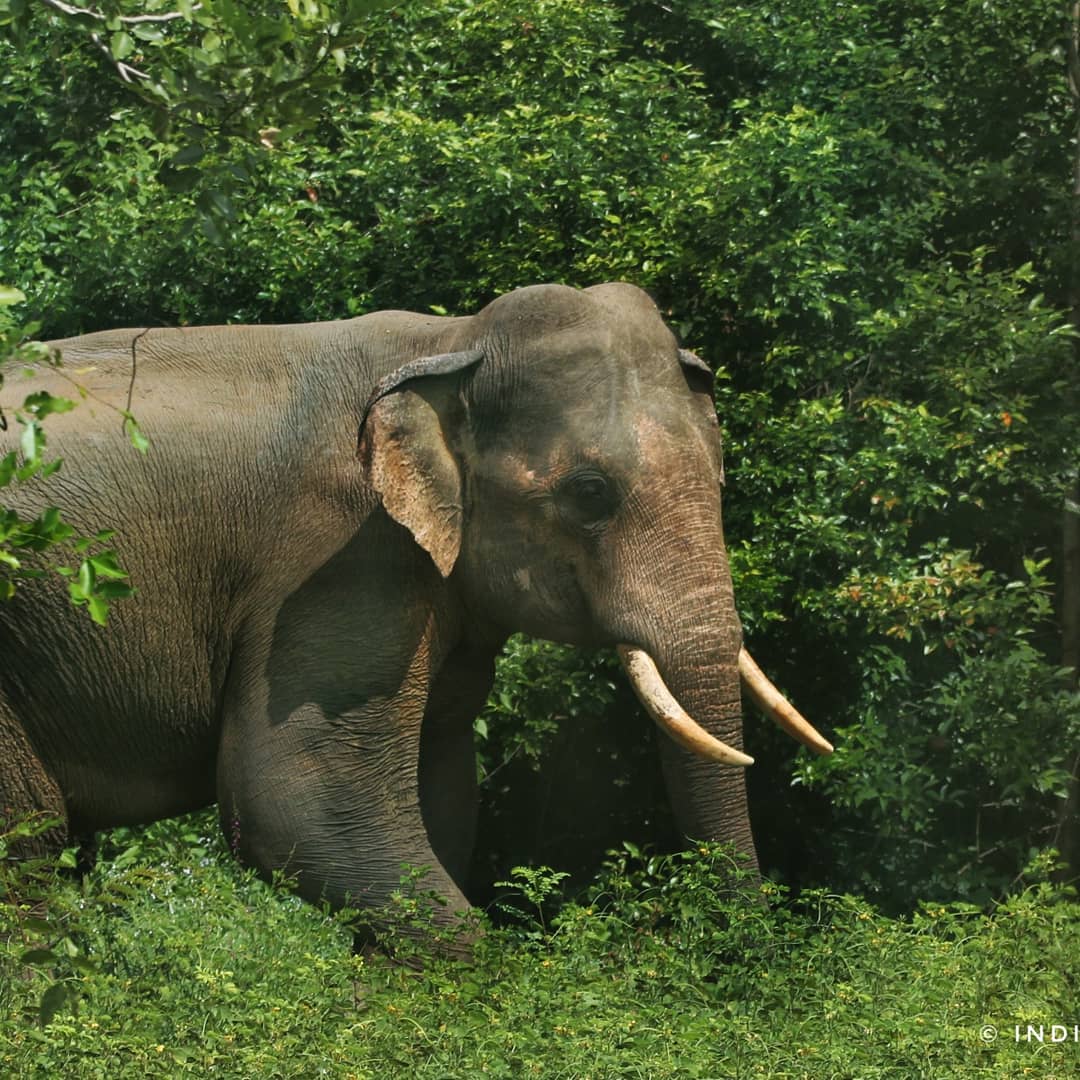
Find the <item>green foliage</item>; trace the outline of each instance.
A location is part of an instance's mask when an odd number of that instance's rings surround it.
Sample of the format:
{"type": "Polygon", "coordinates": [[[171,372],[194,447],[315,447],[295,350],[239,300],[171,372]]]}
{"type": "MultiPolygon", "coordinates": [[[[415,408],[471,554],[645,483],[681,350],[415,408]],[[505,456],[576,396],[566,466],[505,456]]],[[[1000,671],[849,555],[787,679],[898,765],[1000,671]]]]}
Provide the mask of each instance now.
{"type": "MultiPolygon", "coordinates": [[[[237,869],[219,840],[203,840],[210,819],[196,817],[106,836],[105,857],[83,882],[56,880],[28,896],[17,865],[2,863],[6,896],[0,907],[0,1058],[5,1074],[86,1077],[280,1076],[427,1077],[743,1076],[996,1077],[1033,1070],[1048,1078],[1071,1076],[1075,1044],[1016,1041],[1014,1026],[1069,1024],[1080,944],[1080,916],[1070,894],[1045,882],[1046,865],[1035,867],[1025,888],[988,915],[964,904],[926,904],[908,919],[892,920],[862,900],[817,890],[792,901],[777,886],[764,886],[769,909],[747,897],[726,851],[708,845],[666,859],[615,851],[593,891],[564,906],[547,931],[537,922],[486,932],[469,962],[428,957],[422,970],[354,953],[340,922],[237,869]],[[74,984],[73,996],[44,1019],[38,1012],[46,963],[74,984]],[[56,942],[61,934],[87,962],[67,969],[56,942]],[[54,959],[26,955],[28,942],[54,959]],[[986,1042],[985,1025],[995,1025],[997,1038],[986,1042]]],[[[525,881],[546,899],[553,874],[543,869],[525,881]]]]}
{"type": "MultiPolygon", "coordinates": [[[[928,894],[985,901],[1019,876],[1030,852],[1059,840],[1063,788],[1075,764],[1077,698],[1059,668],[1062,497],[1076,479],[1080,378],[1070,326],[1075,260],[1066,155],[1077,119],[1063,75],[1066,19],[1055,5],[914,0],[906,5],[789,0],[766,6],[723,0],[584,2],[526,0],[432,3],[414,0],[374,17],[350,7],[340,18],[344,57],[318,29],[339,16],[319,5],[292,12],[214,3],[167,24],[122,62],[145,66],[167,94],[149,103],[102,76],[80,30],[38,8],[20,19],[21,45],[0,44],[0,256],[5,280],[22,284],[47,336],[125,324],[300,320],[347,316],[386,306],[462,313],[519,284],[626,279],[650,288],[686,342],[722,371],[716,400],[727,443],[726,531],[746,639],[765,668],[840,748],[831,762],[802,763],[785,740],[750,725],[753,815],[764,860],[792,882],[864,889],[908,908],[928,894]],[[812,822],[793,848],[790,819],[812,822]]],[[[606,664],[561,648],[514,643],[500,665],[499,684],[478,728],[487,802],[504,806],[515,766],[571,756],[554,727],[581,731],[591,747],[629,711],[606,664]]],[[[641,790],[639,819],[657,817],[651,786],[627,773],[588,792],[641,790]]],[[[519,836],[539,816],[515,809],[519,836]]],[[[589,820],[616,817],[589,801],[589,820]]]]}
{"type": "MultiPolygon", "coordinates": [[[[0,0],[0,31],[13,48],[25,49],[47,39],[58,49],[105,57],[115,81],[96,96],[119,103],[136,101],[154,129],[139,132],[143,147],[170,141],[172,150],[160,164],[159,180],[172,192],[186,192],[201,183],[205,186],[198,203],[203,227],[210,239],[221,240],[223,225],[235,218],[232,196],[247,185],[261,158],[279,142],[299,138],[319,120],[321,99],[338,85],[346,64],[346,52],[364,41],[366,21],[387,5],[386,0],[288,0],[282,5],[226,0],[182,0],[173,7],[156,0],[146,4],[115,0],[85,8],[53,0],[35,3],[0,0]],[[213,158],[236,149],[241,161],[230,165],[213,158]]],[[[98,102],[82,100],[88,118],[98,115],[98,102]]],[[[93,77],[99,86],[108,79],[99,70],[93,77]]]]}
{"type": "MultiPolygon", "coordinates": [[[[533,867],[517,866],[510,871],[510,880],[495,882],[496,887],[513,889],[519,892],[530,907],[535,910],[535,916],[540,932],[547,932],[547,923],[544,908],[545,903],[549,903],[560,897],[560,884],[570,876],[567,872],[553,870],[547,867],[533,867]]],[[[504,901],[499,902],[499,909],[519,919],[523,917],[521,909],[504,901]]]]}
{"type": "Polygon", "coordinates": [[[603,717],[615,699],[619,665],[613,653],[588,655],[574,648],[516,635],[509,640],[497,662],[497,684],[483,711],[473,724],[479,743],[480,776],[483,781],[507,764],[511,757],[522,754],[537,768],[552,735],[563,725],[576,724],[603,717]]]}
{"type": "MultiPolygon", "coordinates": [[[[56,507],[51,505],[32,518],[24,518],[15,510],[0,503],[0,601],[11,599],[20,580],[40,576],[50,570],[69,579],[68,590],[73,603],[86,606],[92,619],[101,625],[106,622],[109,603],[133,593],[112,549],[101,548],[114,534],[102,530],[92,536],[81,536],[56,507]],[[81,559],[75,567],[56,565],[40,558],[46,552],[51,557],[66,549],[81,559]]],[[[43,424],[48,416],[68,412],[77,402],[39,390],[26,394],[21,405],[5,410],[0,402],[0,428],[6,429],[11,419],[23,428],[18,447],[0,456],[0,491],[18,485],[39,484],[61,468],[62,459],[45,457],[46,436],[43,424]]],[[[40,330],[40,325],[18,326],[6,309],[26,299],[19,290],[0,286],[0,390],[4,385],[4,368],[34,363],[58,368],[61,360],[40,342],[25,342],[23,338],[40,330]]],[[[123,414],[133,445],[145,451],[146,443],[132,415],[123,414]]]]}
{"type": "Polygon", "coordinates": [[[499,882],[513,865],[547,863],[569,872],[578,885],[592,877],[605,849],[631,835],[665,846],[672,842],[670,819],[663,793],[653,723],[644,716],[613,652],[591,653],[518,635],[511,638],[496,663],[496,682],[485,708],[475,722],[478,770],[482,803],[479,831],[481,840],[472,869],[475,898],[501,895],[499,882]]]}
{"type": "MultiPolygon", "coordinates": [[[[0,836],[0,940],[4,947],[4,959],[0,961],[0,971],[16,964],[21,967],[24,984],[23,1017],[47,1025],[63,1010],[77,1011],[81,975],[95,971],[95,966],[77,942],[80,936],[81,919],[78,911],[65,904],[54,910],[51,900],[55,873],[58,868],[73,869],[76,865],[76,851],[68,848],[55,858],[37,857],[15,862],[10,852],[43,836],[60,824],[58,819],[37,817],[4,824],[0,836]]],[[[0,1009],[7,1010],[12,1004],[0,990],[0,1009]]]]}

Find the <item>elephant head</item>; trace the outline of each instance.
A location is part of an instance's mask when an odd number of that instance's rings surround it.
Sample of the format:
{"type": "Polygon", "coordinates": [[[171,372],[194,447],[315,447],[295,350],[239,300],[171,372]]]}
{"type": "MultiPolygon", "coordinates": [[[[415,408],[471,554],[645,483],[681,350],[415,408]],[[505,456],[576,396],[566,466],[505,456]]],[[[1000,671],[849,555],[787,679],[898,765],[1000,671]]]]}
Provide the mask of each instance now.
{"type": "Polygon", "coordinates": [[[505,295],[471,319],[455,320],[441,353],[408,362],[381,380],[369,398],[361,423],[360,456],[386,511],[429,553],[472,638],[498,644],[513,631],[587,647],[615,646],[644,708],[671,738],[661,740],[666,781],[678,823],[687,837],[732,841],[752,862],[755,857],[741,768],[752,761],[742,750],[740,680],[764,709],[796,737],[821,753],[832,750],[765,679],[743,648],[721,522],[722,452],[709,367],[679,346],[647,295],[631,285],[603,285],[580,291],[561,286],[536,286],[505,295]]]}

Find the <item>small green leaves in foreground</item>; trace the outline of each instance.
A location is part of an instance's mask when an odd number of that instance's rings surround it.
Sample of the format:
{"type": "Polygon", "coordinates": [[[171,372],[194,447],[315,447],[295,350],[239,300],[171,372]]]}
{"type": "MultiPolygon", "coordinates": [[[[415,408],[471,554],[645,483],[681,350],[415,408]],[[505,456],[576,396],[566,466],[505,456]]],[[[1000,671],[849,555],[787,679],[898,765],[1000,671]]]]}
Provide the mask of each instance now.
{"type": "Polygon", "coordinates": [[[49,896],[56,868],[73,869],[76,865],[76,851],[70,848],[51,858],[35,857],[9,860],[9,855],[22,856],[35,852],[34,843],[61,825],[60,819],[39,815],[11,823],[0,822],[0,934],[10,951],[10,959],[17,960],[22,972],[22,981],[30,991],[22,1013],[26,1020],[35,1020],[43,1027],[52,1022],[62,1011],[73,1012],[77,1009],[81,976],[97,970],[78,943],[77,908],[49,904],[49,896]]]}
{"type": "Polygon", "coordinates": [[[1028,1043],[1013,1031],[1071,1021],[1080,952],[1080,911],[1070,890],[1049,885],[1050,857],[1030,866],[1017,894],[988,914],[964,904],[922,904],[910,918],[891,919],[860,898],[811,889],[795,899],[773,884],[760,887],[769,907],[744,894],[737,867],[723,849],[705,844],[670,857],[644,855],[630,845],[612,854],[603,876],[576,901],[546,893],[553,870],[530,871],[546,902],[563,904],[545,932],[536,921],[486,928],[467,961],[430,955],[413,965],[413,934],[422,927],[421,876],[410,870],[381,934],[395,961],[379,953],[357,954],[342,919],[256,879],[232,861],[209,813],[103,834],[99,862],[80,884],[67,877],[27,879],[24,863],[0,862],[0,896],[26,898],[0,901],[0,1065],[5,1075],[85,1077],[354,1077],[358,1079],[489,1077],[889,1077],[979,1080],[1028,1075],[1063,1079],[1074,1074],[1076,1043],[1028,1043]]]}
{"type": "MultiPolygon", "coordinates": [[[[86,606],[95,623],[105,624],[110,602],[131,595],[133,591],[112,549],[98,550],[113,534],[106,530],[82,537],[55,506],[48,506],[31,518],[0,502],[0,602],[12,598],[20,581],[40,577],[51,570],[69,579],[69,593],[73,603],[86,606]],[[41,557],[57,549],[67,549],[81,557],[76,567],[59,565],[41,557]]],[[[62,459],[46,457],[47,438],[44,423],[49,416],[65,413],[76,407],[76,401],[38,389],[26,395],[21,404],[5,410],[0,402],[0,432],[7,431],[12,421],[22,428],[17,447],[0,455],[0,490],[47,479],[62,469],[62,459]]],[[[0,390],[4,384],[4,369],[15,364],[60,367],[60,358],[43,343],[24,340],[41,329],[38,323],[18,325],[6,309],[25,300],[23,292],[9,286],[0,286],[0,390]]],[[[124,411],[124,429],[135,448],[145,452],[147,442],[133,417],[124,411]]]]}
{"type": "MultiPolygon", "coordinates": [[[[561,883],[570,876],[567,872],[553,870],[547,867],[537,867],[515,866],[510,873],[511,880],[494,882],[496,887],[514,889],[535,909],[537,921],[541,930],[546,932],[547,926],[544,909],[545,902],[550,902],[559,896],[561,883]]],[[[500,900],[498,904],[499,909],[515,918],[521,918],[523,913],[517,908],[500,900]]]]}
{"type": "MultiPolygon", "coordinates": [[[[130,596],[135,591],[127,582],[127,575],[118,564],[113,550],[105,550],[95,554],[84,557],[75,571],[68,567],[57,567],[57,572],[72,579],[69,583],[69,596],[75,605],[86,604],[91,618],[100,625],[105,625],[110,602],[130,596]]],[[[85,553],[93,544],[105,542],[114,534],[106,529],[92,538],[84,538],[75,543],[75,551],[85,553]]]]}

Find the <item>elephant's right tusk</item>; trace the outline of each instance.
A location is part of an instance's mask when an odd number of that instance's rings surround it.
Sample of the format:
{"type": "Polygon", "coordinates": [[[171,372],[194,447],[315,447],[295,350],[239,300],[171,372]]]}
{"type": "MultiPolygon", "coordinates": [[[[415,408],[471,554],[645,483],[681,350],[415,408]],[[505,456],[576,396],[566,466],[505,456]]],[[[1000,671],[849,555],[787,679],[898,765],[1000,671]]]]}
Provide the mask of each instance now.
{"type": "Polygon", "coordinates": [[[815,752],[822,755],[832,753],[834,748],[798,711],[780,692],[764,674],[745,648],[740,648],[738,660],[739,673],[744,684],[757,705],[779,726],[791,736],[815,752]]]}
{"type": "Polygon", "coordinates": [[[686,749],[707,759],[729,765],[746,766],[753,764],[753,758],[715,738],[692,719],[683,709],[665,684],[652,658],[642,649],[625,645],[617,645],[617,651],[635,693],[650,716],[674,741],[686,749]]]}

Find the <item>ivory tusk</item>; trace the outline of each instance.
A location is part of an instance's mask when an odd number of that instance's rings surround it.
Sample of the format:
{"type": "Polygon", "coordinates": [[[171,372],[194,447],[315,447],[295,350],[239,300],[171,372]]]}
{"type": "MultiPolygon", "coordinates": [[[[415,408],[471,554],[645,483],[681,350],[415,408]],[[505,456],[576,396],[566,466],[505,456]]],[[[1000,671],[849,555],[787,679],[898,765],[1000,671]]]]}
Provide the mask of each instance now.
{"type": "Polygon", "coordinates": [[[832,753],[834,748],[798,711],[780,692],[764,674],[745,648],[740,648],[738,660],[739,673],[744,684],[755,702],[772,720],[792,737],[815,752],[822,755],[832,753]]]}
{"type": "Polygon", "coordinates": [[[667,687],[651,657],[640,648],[618,644],[617,651],[635,693],[650,716],[674,741],[686,749],[707,759],[729,765],[746,766],[753,764],[753,758],[715,738],[694,721],[683,709],[667,687]]]}

